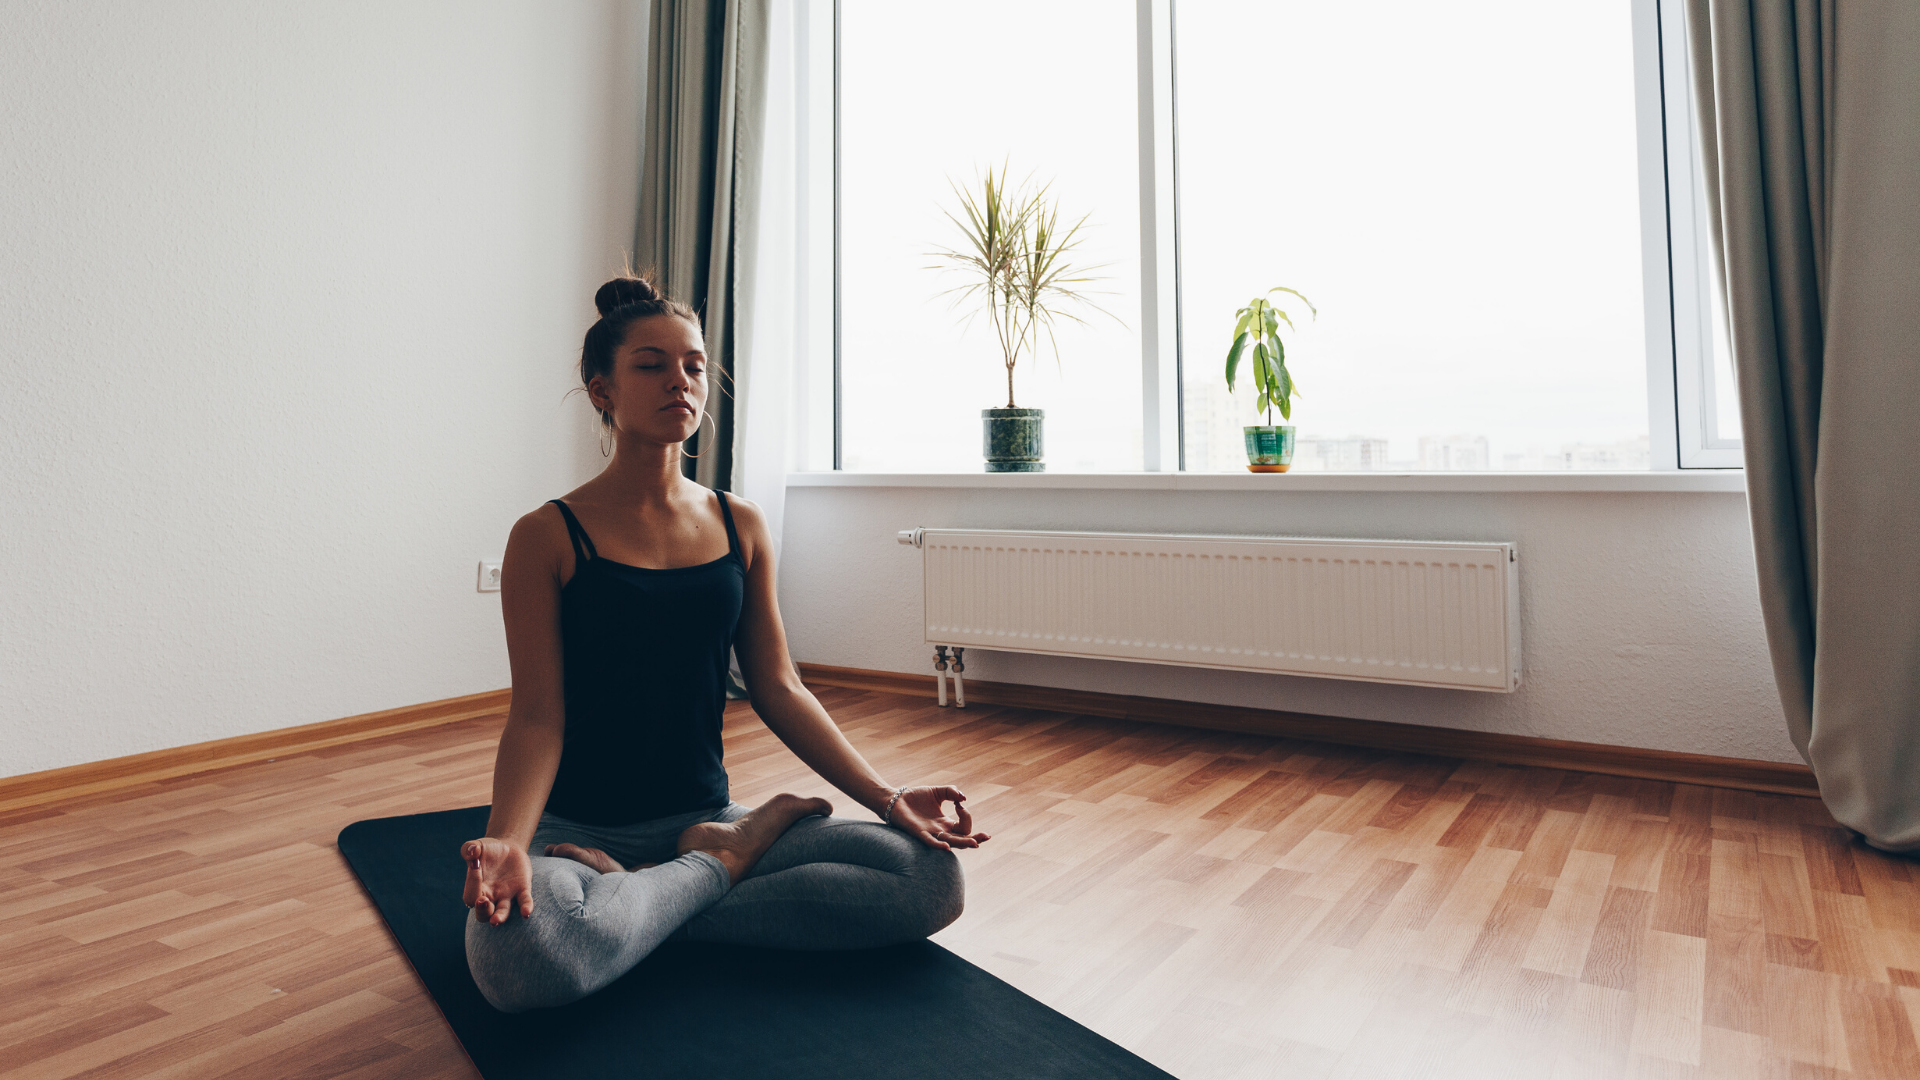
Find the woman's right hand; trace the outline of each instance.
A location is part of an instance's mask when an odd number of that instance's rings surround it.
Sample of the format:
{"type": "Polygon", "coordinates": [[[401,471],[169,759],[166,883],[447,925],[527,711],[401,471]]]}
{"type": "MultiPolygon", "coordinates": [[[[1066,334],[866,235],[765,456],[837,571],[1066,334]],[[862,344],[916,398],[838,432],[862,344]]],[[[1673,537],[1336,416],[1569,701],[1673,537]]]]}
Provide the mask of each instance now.
{"type": "Polygon", "coordinates": [[[463,899],[466,905],[474,910],[476,919],[496,926],[504,923],[516,905],[522,918],[530,917],[533,911],[530,856],[524,849],[496,837],[484,837],[463,843],[461,853],[468,866],[463,899]]]}

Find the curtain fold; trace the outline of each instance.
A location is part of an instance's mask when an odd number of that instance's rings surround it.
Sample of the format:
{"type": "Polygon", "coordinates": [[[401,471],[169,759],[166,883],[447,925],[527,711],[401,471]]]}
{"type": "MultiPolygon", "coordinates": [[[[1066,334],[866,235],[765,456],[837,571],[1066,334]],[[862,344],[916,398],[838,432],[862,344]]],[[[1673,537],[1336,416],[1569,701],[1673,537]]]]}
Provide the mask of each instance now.
{"type": "Polygon", "coordinates": [[[700,483],[721,490],[733,486],[739,305],[744,281],[754,272],[767,94],[769,0],[653,0],[650,13],[647,94],[635,260],[671,296],[701,312],[711,368],[710,422],[691,443],[688,473],[700,483]]]}
{"type": "Polygon", "coordinates": [[[756,132],[760,170],[756,177],[757,199],[752,208],[753,255],[742,275],[736,308],[731,490],[756,504],[767,522],[777,554],[782,538],[786,481],[793,456],[796,410],[803,405],[794,391],[809,348],[802,329],[804,257],[807,249],[801,226],[808,196],[801,176],[807,92],[800,75],[810,0],[790,0],[773,6],[766,22],[766,108],[756,132]]]}
{"type": "Polygon", "coordinates": [[[1719,259],[1740,398],[1748,492],[1762,607],[1789,735],[1811,767],[1833,816],[1885,850],[1920,851],[1920,471],[1903,460],[1903,437],[1920,417],[1920,120],[1920,3],[1881,0],[1688,0],[1687,12],[1715,259],[1719,259]]]}

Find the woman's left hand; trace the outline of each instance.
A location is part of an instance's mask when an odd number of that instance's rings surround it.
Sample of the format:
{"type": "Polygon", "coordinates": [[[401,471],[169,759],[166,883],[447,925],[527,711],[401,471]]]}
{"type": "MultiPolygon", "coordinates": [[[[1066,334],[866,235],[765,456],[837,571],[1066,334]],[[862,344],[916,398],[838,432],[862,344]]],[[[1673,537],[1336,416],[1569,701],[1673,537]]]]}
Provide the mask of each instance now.
{"type": "Polygon", "coordinates": [[[931,847],[946,849],[957,847],[974,848],[991,838],[987,834],[973,831],[972,818],[964,804],[966,796],[953,786],[907,788],[893,804],[889,823],[909,833],[931,847]],[[942,811],[948,801],[954,805],[954,816],[949,817],[942,811]]]}

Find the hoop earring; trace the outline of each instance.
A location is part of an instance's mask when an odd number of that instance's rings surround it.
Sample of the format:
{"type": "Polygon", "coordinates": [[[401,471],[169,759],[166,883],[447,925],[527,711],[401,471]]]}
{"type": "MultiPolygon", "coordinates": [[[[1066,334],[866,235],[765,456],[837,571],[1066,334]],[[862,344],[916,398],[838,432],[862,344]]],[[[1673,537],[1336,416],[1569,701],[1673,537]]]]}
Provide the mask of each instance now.
{"type": "MultiPolygon", "coordinates": [[[[685,457],[697,459],[703,455],[707,451],[703,450],[699,453],[690,453],[685,450],[683,442],[682,447],[682,452],[685,457]]],[[[714,426],[714,430],[717,437],[717,420],[715,420],[707,413],[703,410],[702,417],[703,421],[712,421],[714,426]]],[[[699,432],[699,428],[697,426],[695,435],[697,436],[699,432]]]]}
{"type": "Polygon", "coordinates": [[[613,440],[614,434],[611,429],[603,429],[600,439],[600,448],[603,458],[610,458],[611,450],[611,445],[613,440]]]}

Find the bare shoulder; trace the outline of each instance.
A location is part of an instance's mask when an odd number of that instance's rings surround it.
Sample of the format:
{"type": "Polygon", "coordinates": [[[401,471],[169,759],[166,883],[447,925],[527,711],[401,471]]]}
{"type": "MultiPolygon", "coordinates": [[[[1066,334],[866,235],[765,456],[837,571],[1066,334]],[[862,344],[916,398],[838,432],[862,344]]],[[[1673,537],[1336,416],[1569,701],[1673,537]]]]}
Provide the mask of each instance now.
{"type": "Polygon", "coordinates": [[[771,536],[766,516],[757,504],[728,492],[727,497],[749,566],[753,565],[760,553],[772,551],[771,536]]]}
{"type": "Polygon", "coordinates": [[[766,517],[756,503],[729,492],[726,496],[735,518],[737,528],[743,530],[754,529],[764,534],[767,529],[766,517]]]}
{"type": "Polygon", "coordinates": [[[570,543],[564,519],[558,507],[548,502],[521,516],[511,529],[508,542],[508,561],[519,561],[522,556],[526,562],[558,570],[561,565],[562,556],[570,553],[570,543]]]}
{"type": "Polygon", "coordinates": [[[553,502],[546,502],[516,519],[511,535],[516,538],[536,539],[544,537],[566,539],[565,521],[558,507],[553,502]]]}

